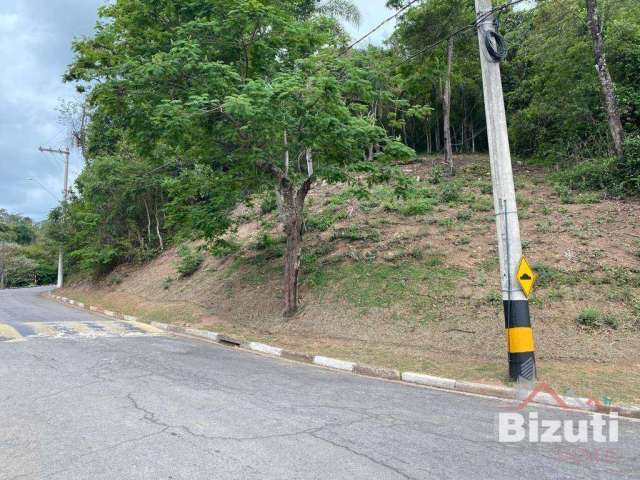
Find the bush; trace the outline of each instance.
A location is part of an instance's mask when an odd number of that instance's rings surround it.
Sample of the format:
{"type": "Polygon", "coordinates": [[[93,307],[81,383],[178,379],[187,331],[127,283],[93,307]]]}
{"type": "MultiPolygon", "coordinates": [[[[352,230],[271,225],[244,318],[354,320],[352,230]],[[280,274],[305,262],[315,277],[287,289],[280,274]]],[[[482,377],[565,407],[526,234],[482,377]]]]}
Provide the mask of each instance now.
{"type": "Polygon", "coordinates": [[[237,253],[241,247],[241,243],[234,238],[228,240],[224,239],[218,239],[214,241],[213,245],[211,245],[210,250],[211,254],[216,257],[225,257],[237,253]]]}
{"type": "Polygon", "coordinates": [[[619,175],[622,181],[621,188],[625,191],[635,193],[640,193],[640,135],[627,137],[624,144],[625,151],[624,158],[619,162],[618,167],[619,175]]]}
{"type": "Polygon", "coordinates": [[[380,234],[378,230],[368,225],[353,225],[346,228],[336,230],[332,236],[332,240],[362,241],[372,241],[376,242],[380,240],[380,234]]]}
{"type": "Polygon", "coordinates": [[[271,191],[266,193],[262,199],[260,205],[260,211],[262,215],[269,214],[277,209],[277,201],[275,192],[271,191]]]}
{"type": "Polygon", "coordinates": [[[178,260],[176,268],[181,278],[184,278],[190,276],[198,270],[204,261],[204,256],[199,251],[192,251],[187,245],[180,245],[177,250],[178,260]]]}
{"type": "Polygon", "coordinates": [[[435,185],[442,183],[442,181],[445,175],[445,172],[443,167],[439,165],[437,165],[433,167],[430,179],[430,182],[435,185]]]}
{"type": "Polygon", "coordinates": [[[604,314],[597,309],[589,308],[584,310],[578,315],[577,320],[578,324],[586,327],[595,329],[606,328],[616,329],[619,327],[619,323],[618,319],[610,315],[604,314]]]}
{"type": "Polygon", "coordinates": [[[461,188],[459,184],[454,182],[448,182],[443,185],[441,189],[439,198],[441,203],[447,203],[456,202],[460,200],[461,196],[461,188]]]}
{"type": "Polygon", "coordinates": [[[333,226],[336,221],[336,217],[334,216],[333,212],[329,211],[325,211],[317,215],[308,217],[305,221],[305,226],[308,231],[318,231],[322,232],[327,230],[333,226]]]}
{"type": "Polygon", "coordinates": [[[261,252],[260,258],[264,260],[269,260],[281,257],[284,253],[283,243],[286,243],[286,237],[282,236],[274,236],[267,232],[262,231],[259,235],[255,243],[252,247],[255,251],[261,252]]]}
{"type": "Polygon", "coordinates": [[[398,212],[405,216],[414,216],[423,215],[432,210],[433,206],[432,202],[428,199],[424,198],[409,198],[398,207],[398,212]]]}
{"type": "Polygon", "coordinates": [[[640,194],[640,136],[629,136],[625,141],[625,157],[621,159],[614,157],[603,160],[599,159],[587,161],[556,175],[554,179],[561,185],[571,190],[603,190],[614,196],[620,196],[624,194],[640,194]]]}

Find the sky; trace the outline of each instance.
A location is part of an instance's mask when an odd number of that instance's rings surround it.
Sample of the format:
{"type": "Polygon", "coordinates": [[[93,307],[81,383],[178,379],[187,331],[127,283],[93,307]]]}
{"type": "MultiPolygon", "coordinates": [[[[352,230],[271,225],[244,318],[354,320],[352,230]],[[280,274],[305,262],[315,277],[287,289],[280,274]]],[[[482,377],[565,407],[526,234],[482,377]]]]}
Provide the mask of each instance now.
{"type": "MultiPolygon", "coordinates": [[[[38,152],[38,146],[62,148],[68,144],[66,129],[59,123],[59,115],[56,110],[62,100],[70,101],[77,98],[73,85],[64,85],[61,77],[72,60],[71,43],[74,38],[90,35],[97,19],[97,9],[105,0],[0,0],[0,57],[3,61],[0,77],[0,208],[28,216],[38,221],[44,219],[62,196],[63,182],[63,156],[38,152]]],[[[385,0],[356,0],[363,17],[360,27],[349,27],[356,38],[369,31],[392,13],[385,6],[385,0]]],[[[82,167],[82,159],[77,152],[72,152],[70,174],[72,183],[82,167]]],[[[391,22],[371,37],[376,43],[383,40],[394,30],[391,22]]]]}

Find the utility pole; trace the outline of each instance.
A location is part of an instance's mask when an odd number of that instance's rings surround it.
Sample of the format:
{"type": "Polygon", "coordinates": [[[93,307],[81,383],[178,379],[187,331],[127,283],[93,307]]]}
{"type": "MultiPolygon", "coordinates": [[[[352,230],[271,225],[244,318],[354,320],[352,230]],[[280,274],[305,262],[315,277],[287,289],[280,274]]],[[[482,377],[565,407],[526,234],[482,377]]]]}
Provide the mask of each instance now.
{"type": "MultiPolygon", "coordinates": [[[[64,164],[64,174],[63,207],[63,220],[64,220],[68,198],[68,186],[69,164],[69,158],[70,152],[68,148],[64,150],[58,149],[39,147],[39,151],[42,152],[64,155],[65,159],[64,164]]],[[[60,246],[58,260],[58,269],[57,288],[62,288],[64,283],[63,251],[62,245],[60,246]]]]}
{"type": "Polygon", "coordinates": [[[497,38],[492,10],[492,0],[475,0],[486,117],[498,241],[503,301],[508,345],[509,373],[511,380],[536,380],[535,354],[528,299],[518,285],[516,275],[522,256],[522,249],[509,142],[499,56],[495,54],[499,49],[496,42],[497,38]]]}

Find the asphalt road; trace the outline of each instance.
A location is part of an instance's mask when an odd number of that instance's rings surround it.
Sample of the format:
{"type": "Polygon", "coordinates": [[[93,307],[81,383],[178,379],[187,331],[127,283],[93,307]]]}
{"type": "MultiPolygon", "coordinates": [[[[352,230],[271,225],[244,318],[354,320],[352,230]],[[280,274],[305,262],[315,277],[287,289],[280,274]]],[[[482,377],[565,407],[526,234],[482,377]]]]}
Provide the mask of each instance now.
{"type": "MultiPolygon", "coordinates": [[[[112,480],[309,479],[613,479],[640,478],[640,422],[620,421],[620,442],[613,444],[500,444],[496,435],[496,417],[504,402],[381,381],[289,362],[185,339],[103,327],[108,320],[58,305],[38,296],[43,289],[0,291],[0,323],[24,333],[0,343],[0,479],[112,480]],[[88,335],[81,325],[102,325],[104,335],[88,335]],[[32,326],[38,323],[51,324],[50,336],[32,326]]],[[[540,417],[588,419],[586,414],[540,409],[540,417]]]]}

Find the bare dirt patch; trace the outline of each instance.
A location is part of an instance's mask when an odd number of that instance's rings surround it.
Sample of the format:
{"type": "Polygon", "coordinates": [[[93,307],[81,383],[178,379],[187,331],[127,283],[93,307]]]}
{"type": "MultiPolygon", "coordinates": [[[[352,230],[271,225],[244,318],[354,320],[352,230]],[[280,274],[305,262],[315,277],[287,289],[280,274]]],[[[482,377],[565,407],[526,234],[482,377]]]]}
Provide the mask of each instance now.
{"type": "MultiPolygon", "coordinates": [[[[297,318],[282,319],[282,264],[276,215],[260,216],[258,207],[244,211],[236,237],[242,244],[241,250],[224,258],[208,257],[202,268],[187,280],[175,279],[175,251],[169,251],[142,267],[121,267],[100,284],[66,289],[70,297],[164,321],[195,325],[303,351],[330,354],[381,366],[420,371],[468,380],[500,383],[505,381],[505,342],[499,290],[494,218],[487,157],[478,156],[459,159],[457,177],[432,184],[432,159],[404,167],[406,174],[416,179],[417,198],[399,201],[389,187],[378,187],[369,199],[356,199],[344,185],[320,185],[312,192],[304,250],[301,292],[303,308],[297,318]],[[267,235],[274,243],[257,246],[258,236],[267,235]]],[[[578,393],[640,402],[640,214],[638,201],[602,199],[596,193],[567,199],[558,195],[543,170],[517,165],[516,174],[524,249],[542,279],[531,302],[541,378],[578,393]],[[616,318],[617,328],[592,329],[578,325],[576,318],[589,307],[616,318]]]]}

